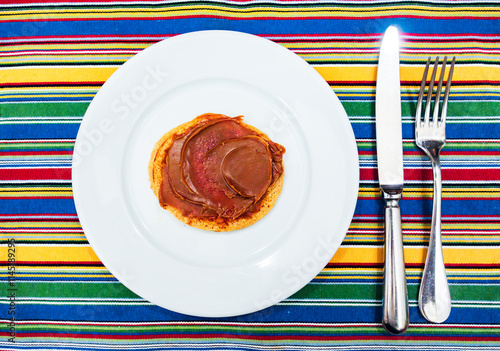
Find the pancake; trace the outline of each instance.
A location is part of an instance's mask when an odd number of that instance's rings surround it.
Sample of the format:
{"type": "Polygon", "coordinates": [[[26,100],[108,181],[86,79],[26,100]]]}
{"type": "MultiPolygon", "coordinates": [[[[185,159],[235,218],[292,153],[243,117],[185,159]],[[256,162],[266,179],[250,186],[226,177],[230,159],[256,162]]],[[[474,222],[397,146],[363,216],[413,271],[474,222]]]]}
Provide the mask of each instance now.
{"type": "Polygon", "coordinates": [[[247,227],[264,217],[274,206],[282,189],[284,174],[283,159],[284,147],[270,140],[268,136],[256,128],[243,122],[243,116],[231,117],[219,114],[206,113],[167,132],[156,144],[152,152],[148,169],[151,188],[158,199],[160,206],[172,213],[180,221],[196,228],[213,231],[231,231],[247,227]]]}

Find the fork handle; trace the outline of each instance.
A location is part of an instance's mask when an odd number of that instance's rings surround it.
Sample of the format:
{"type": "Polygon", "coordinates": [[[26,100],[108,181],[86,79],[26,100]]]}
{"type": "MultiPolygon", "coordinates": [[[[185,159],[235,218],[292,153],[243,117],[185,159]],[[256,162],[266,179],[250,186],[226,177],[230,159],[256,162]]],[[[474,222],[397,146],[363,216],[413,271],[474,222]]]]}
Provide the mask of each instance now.
{"type": "Polygon", "coordinates": [[[430,322],[441,323],[447,319],[451,311],[451,299],[446,274],[442,249],[441,228],[441,197],[442,193],[441,174],[441,169],[438,155],[431,157],[434,181],[433,204],[431,227],[427,256],[422,278],[419,294],[419,308],[424,317],[430,322]]]}
{"type": "Polygon", "coordinates": [[[395,334],[402,334],[407,328],[409,323],[408,314],[408,303],[403,244],[401,218],[401,213],[399,205],[399,200],[401,197],[401,191],[397,192],[387,192],[383,190],[384,198],[386,200],[385,215],[385,237],[384,252],[385,260],[384,283],[383,317],[382,324],[388,332],[395,334]]]}

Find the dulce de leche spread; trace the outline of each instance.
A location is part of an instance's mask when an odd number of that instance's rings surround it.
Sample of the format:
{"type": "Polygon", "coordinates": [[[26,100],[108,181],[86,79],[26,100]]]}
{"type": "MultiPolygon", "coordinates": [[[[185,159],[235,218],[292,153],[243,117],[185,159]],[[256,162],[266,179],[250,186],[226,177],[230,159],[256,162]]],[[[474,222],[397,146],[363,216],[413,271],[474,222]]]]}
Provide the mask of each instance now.
{"type": "Polygon", "coordinates": [[[162,165],[162,173],[161,185],[158,192],[158,198],[162,207],[170,207],[179,210],[183,216],[203,218],[214,217],[228,221],[233,220],[241,216],[250,216],[259,211],[266,193],[280,178],[284,171],[282,158],[285,151],[284,147],[271,141],[268,137],[256,129],[242,122],[242,116],[233,118],[218,114],[205,114],[192,121],[188,128],[172,135],[170,147],[166,151],[162,165]]]}

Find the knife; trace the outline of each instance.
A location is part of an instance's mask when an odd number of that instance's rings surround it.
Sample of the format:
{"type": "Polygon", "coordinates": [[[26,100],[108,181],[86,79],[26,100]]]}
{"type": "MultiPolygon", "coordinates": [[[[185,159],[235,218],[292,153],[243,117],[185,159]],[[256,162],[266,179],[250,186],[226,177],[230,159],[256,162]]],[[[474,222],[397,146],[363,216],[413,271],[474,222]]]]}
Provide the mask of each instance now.
{"type": "Polygon", "coordinates": [[[408,328],[408,304],[401,220],[401,214],[399,204],[402,194],[404,181],[403,170],[401,103],[399,56],[399,36],[397,27],[391,26],[385,32],[380,49],[376,88],[376,135],[378,174],[380,186],[386,204],[385,209],[385,234],[384,253],[385,261],[384,276],[383,325],[388,332],[395,334],[402,334],[408,328]]]}

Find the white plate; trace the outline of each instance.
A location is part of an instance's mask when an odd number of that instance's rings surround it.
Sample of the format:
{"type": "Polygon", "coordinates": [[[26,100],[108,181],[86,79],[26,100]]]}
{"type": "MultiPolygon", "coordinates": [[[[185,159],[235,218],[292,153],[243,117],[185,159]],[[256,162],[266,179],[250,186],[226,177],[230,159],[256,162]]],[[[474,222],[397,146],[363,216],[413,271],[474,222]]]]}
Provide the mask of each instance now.
{"type": "Polygon", "coordinates": [[[227,31],[202,31],[177,36],[152,45],[129,60],[114,73],[98,92],[87,110],[76,140],[73,164],[73,192],[78,215],[86,236],[97,255],[114,276],[135,293],[157,305],[180,313],[210,317],[232,316],[253,312],[277,303],[305,286],[328,262],[340,245],[351,221],[357,198],[359,173],[357,149],[352,129],[343,107],[329,86],[315,70],[299,57],[278,44],[252,35],[227,31]],[[186,226],[160,207],[149,185],[147,168],[153,146],[170,129],[206,112],[245,116],[245,121],[267,133],[271,139],[285,146],[285,178],[282,192],[274,208],[262,220],[245,229],[223,233],[205,231],[186,226]]]}

